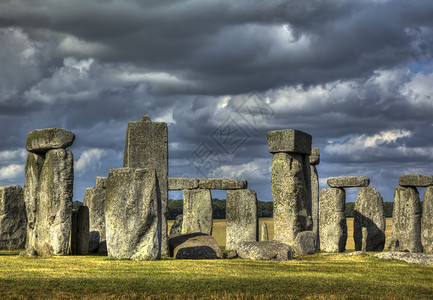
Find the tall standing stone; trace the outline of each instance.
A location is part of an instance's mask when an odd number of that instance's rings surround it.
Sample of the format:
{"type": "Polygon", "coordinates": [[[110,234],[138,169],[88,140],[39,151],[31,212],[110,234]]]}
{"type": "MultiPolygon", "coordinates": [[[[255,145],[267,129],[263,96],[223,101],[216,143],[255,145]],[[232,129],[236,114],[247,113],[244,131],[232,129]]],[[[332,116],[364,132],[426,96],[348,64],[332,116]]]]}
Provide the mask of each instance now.
{"type": "Polygon", "coordinates": [[[428,186],[425,191],[423,198],[422,214],[421,229],[421,240],[423,248],[424,253],[433,254],[433,186],[428,186]]]}
{"type": "Polygon", "coordinates": [[[226,220],[227,224],[226,231],[226,249],[236,250],[238,242],[253,241],[257,241],[259,232],[258,224],[257,196],[255,191],[250,189],[242,189],[238,190],[231,190],[227,191],[226,208],[226,220]]]}
{"type": "Polygon", "coordinates": [[[415,253],[422,252],[421,235],[421,216],[419,195],[417,189],[414,187],[405,187],[399,186],[395,189],[394,198],[392,232],[391,240],[395,245],[392,250],[407,252],[413,252],[415,253]]]}
{"type": "Polygon", "coordinates": [[[385,243],[385,229],[386,225],[385,220],[383,200],[378,191],[373,187],[361,187],[358,194],[358,198],[356,199],[354,211],[354,230],[353,235],[355,243],[355,250],[359,251],[362,250],[362,243],[363,239],[362,228],[366,228],[367,232],[366,249],[365,251],[383,251],[385,243]]]}
{"type": "Polygon", "coordinates": [[[269,240],[268,229],[267,224],[264,222],[261,223],[260,242],[261,241],[267,241],[269,240]]]}
{"type": "Polygon", "coordinates": [[[24,248],[26,240],[26,223],[25,206],[23,198],[23,191],[20,185],[14,185],[12,186],[1,186],[0,189],[0,249],[6,249],[10,250],[15,249],[20,249],[24,248]]]}
{"type": "Polygon", "coordinates": [[[313,226],[312,230],[316,236],[316,248],[320,250],[319,227],[319,182],[318,173],[316,167],[320,162],[320,152],[318,148],[312,148],[312,152],[310,156],[310,164],[311,184],[311,188],[312,210],[312,220],[313,226]]]}
{"type": "Polygon", "coordinates": [[[108,254],[109,258],[116,259],[147,260],[154,260],[160,258],[161,254],[161,216],[160,201],[158,201],[157,192],[158,187],[156,173],[154,169],[142,169],[123,168],[119,169],[111,169],[106,182],[105,216],[106,222],[106,237],[108,254]]]}
{"type": "Polygon", "coordinates": [[[344,252],[347,239],[347,227],[345,213],[345,190],[341,188],[330,188],[328,189],[322,189],[319,198],[319,230],[321,245],[321,250],[325,252],[344,252]]]}
{"type": "Polygon", "coordinates": [[[211,193],[209,189],[195,189],[189,190],[187,189],[183,191],[183,213],[182,234],[200,232],[211,235],[212,233],[213,222],[212,213],[212,204],[211,193]]]}
{"type": "Polygon", "coordinates": [[[89,210],[87,206],[80,206],[78,210],[72,214],[71,234],[70,241],[71,239],[70,248],[70,253],[73,255],[87,255],[89,248],[89,210]]]}
{"type": "Polygon", "coordinates": [[[152,122],[148,116],[144,116],[139,122],[129,122],[127,127],[123,167],[136,168],[142,168],[155,169],[157,176],[157,190],[158,198],[161,203],[162,229],[161,251],[163,255],[168,255],[168,229],[166,216],[167,212],[168,194],[168,141],[167,124],[163,122],[152,122]]]}

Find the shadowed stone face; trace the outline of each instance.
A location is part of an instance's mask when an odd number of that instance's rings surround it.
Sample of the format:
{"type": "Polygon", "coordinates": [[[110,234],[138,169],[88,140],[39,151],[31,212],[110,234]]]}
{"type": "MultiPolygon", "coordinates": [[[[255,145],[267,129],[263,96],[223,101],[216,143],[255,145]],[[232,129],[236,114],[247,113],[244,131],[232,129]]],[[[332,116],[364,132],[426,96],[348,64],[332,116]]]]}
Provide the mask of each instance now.
{"type": "Polygon", "coordinates": [[[48,128],[46,129],[37,129],[29,133],[27,137],[26,144],[26,148],[28,152],[44,153],[52,149],[58,149],[62,148],[64,149],[72,145],[76,136],[70,131],[64,129],[58,128],[48,128]]]}
{"type": "Polygon", "coordinates": [[[211,193],[209,189],[195,189],[191,190],[183,190],[183,215],[182,232],[183,234],[190,233],[194,233],[199,232],[211,235],[212,233],[213,222],[212,213],[212,204],[211,193]]]}
{"type": "Polygon", "coordinates": [[[421,239],[424,253],[433,254],[433,186],[428,186],[425,191],[423,198],[422,214],[421,231],[421,239]]]}
{"type": "Polygon", "coordinates": [[[192,233],[190,234],[177,234],[170,236],[169,243],[170,256],[174,257],[177,259],[212,259],[223,258],[223,254],[217,242],[213,236],[201,233],[192,233]]]}
{"type": "Polygon", "coordinates": [[[71,255],[87,255],[89,248],[89,210],[87,206],[80,206],[78,211],[72,213],[72,218],[70,251],[71,255]]]}
{"type": "Polygon", "coordinates": [[[311,147],[312,139],[311,135],[301,131],[292,129],[285,129],[287,130],[282,130],[268,131],[267,136],[270,153],[278,153],[282,152],[309,155],[311,154],[311,147]]]}
{"type": "Polygon", "coordinates": [[[404,175],[400,176],[399,181],[399,185],[402,186],[412,186],[417,187],[415,186],[422,187],[433,186],[433,175],[424,175],[406,174],[408,175],[404,175]]]}
{"type": "Polygon", "coordinates": [[[327,179],[327,184],[331,187],[335,188],[356,187],[366,187],[369,185],[370,181],[368,177],[364,176],[344,176],[340,177],[331,177],[327,179]]]}
{"type": "MultiPolygon", "coordinates": [[[[89,208],[89,228],[90,232],[98,232],[98,245],[95,249],[94,244],[92,244],[92,249],[89,249],[90,252],[94,252],[98,250],[99,245],[106,242],[106,237],[105,214],[105,193],[106,195],[105,183],[106,181],[104,179],[104,188],[98,187],[101,186],[101,181],[97,181],[97,187],[93,187],[86,189],[84,197],[83,205],[89,208]]],[[[96,235],[94,234],[91,236],[96,237],[96,235]]]]}
{"type": "Polygon", "coordinates": [[[319,182],[317,170],[315,166],[314,165],[310,165],[311,183],[311,196],[312,204],[311,202],[312,208],[312,221],[313,225],[312,230],[316,235],[316,245],[317,249],[320,249],[319,234],[319,182]]]}
{"type": "Polygon", "coordinates": [[[15,185],[13,186],[1,186],[0,189],[0,249],[6,249],[10,250],[15,249],[20,249],[24,248],[26,240],[26,223],[25,206],[23,198],[23,191],[21,186],[15,185]]]}

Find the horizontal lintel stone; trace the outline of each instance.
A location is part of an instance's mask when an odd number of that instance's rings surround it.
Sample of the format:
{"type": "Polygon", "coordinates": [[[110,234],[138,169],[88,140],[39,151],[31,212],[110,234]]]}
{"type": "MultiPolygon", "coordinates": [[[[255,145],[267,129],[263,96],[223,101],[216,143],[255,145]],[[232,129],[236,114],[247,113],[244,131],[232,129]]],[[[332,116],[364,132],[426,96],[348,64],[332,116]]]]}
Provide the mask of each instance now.
{"type": "Polygon", "coordinates": [[[191,189],[195,189],[199,187],[199,181],[198,179],[190,178],[168,178],[168,190],[178,190],[191,189]]]}
{"type": "Polygon", "coordinates": [[[329,177],[327,180],[327,184],[331,187],[335,188],[356,187],[366,187],[369,185],[370,181],[369,177],[363,176],[344,176],[340,177],[329,177]]]}
{"type": "Polygon", "coordinates": [[[204,189],[229,190],[240,189],[246,189],[247,187],[247,180],[230,179],[220,178],[214,178],[212,179],[200,179],[199,182],[199,188],[204,189]]]}
{"type": "Polygon", "coordinates": [[[432,186],[433,184],[433,175],[421,175],[411,174],[407,174],[405,175],[401,175],[399,179],[399,185],[402,186],[408,186],[423,187],[432,186]]]}
{"type": "Polygon", "coordinates": [[[310,155],[311,151],[312,137],[307,133],[298,130],[292,129],[287,129],[285,130],[280,130],[268,131],[267,136],[269,148],[269,153],[277,153],[281,152],[303,154],[310,155]]]}
{"type": "Polygon", "coordinates": [[[37,129],[30,132],[27,137],[26,144],[26,149],[30,152],[43,153],[47,152],[52,149],[65,149],[73,144],[75,137],[74,133],[68,130],[59,128],[48,128],[44,129],[37,129]]]}

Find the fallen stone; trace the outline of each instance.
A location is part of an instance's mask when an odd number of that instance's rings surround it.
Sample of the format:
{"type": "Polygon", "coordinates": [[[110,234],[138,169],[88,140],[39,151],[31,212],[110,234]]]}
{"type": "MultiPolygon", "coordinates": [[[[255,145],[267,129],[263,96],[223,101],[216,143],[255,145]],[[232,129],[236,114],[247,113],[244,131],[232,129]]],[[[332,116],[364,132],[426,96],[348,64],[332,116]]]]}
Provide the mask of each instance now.
{"type": "Polygon", "coordinates": [[[230,251],[227,255],[227,259],[233,259],[238,257],[237,251],[235,250],[230,251]]]}
{"type": "Polygon", "coordinates": [[[104,254],[105,256],[108,252],[107,247],[107,241],[103,241],[99,243],[98,252],[100,254],[104,254]]]}
{"type": "Polygon", "coordinates": [[[320,150],[317,148],[312,148],[310,157],[309,157],[311,166],[312,165],[316,165],[320,164],[320,150]]]}
{"type": "Polygon", "coordinates": [[[312,137],[307,133],[297,130],[291,129],[282,130],[268,131],[267,137],[269,148],[269,153],[279,153],[283,152],[288,153],[292,153],[310,155],[311,153],[311,149],[312,137]]]}
{"type": "Polygon", "coordinates": [[[64,149],[72,145],[74,141],[75,137],[74,133],[68,130],[57,128],[49,128],[45,129],[37,129],[30,132],[27,137],[26,143],[26,147],[27,151],[31,152],[40,153],[44,153],[52,149],[64,149]]]}
{"type": "Polygon", "coordinates": [[[94,253],[98,252],[98,250],[100,242],[100,235],[99,231],[91,231],[89,234],[89,246],[88,253],[94,253]]]}
{"type": "Polygon", "coordinates": [[[20,185],[13,185],[9,186],[0,186],[0,249],[14,250],[15,249],[21,249],[25,247],[26,240],[27,224],[25,210],[25,205],[23,197],[23,191],[20,185]]]}
{"type": "Polygon", "coordinates": [[[179,259],[212,259],[223,258],[223,254],[218,244],[213,236],[201,233],[191,233],[187,234],[177,234],[169,237],[169,246],[170,256],[179,259]]]}
{"type": "Polygon", "coordinates": [[[235,250],[239,242],[250,241],[257,241],[259,232],[258,225],[258,219],[257,196],[255,191],[250,189],[242,189],[238,190],[228,190],[226,200],[226,249],[235,250]]]}
{"type": "Polygon", "coordinates": [[[421,227],[421,241],[423,248],[424,253],[433,253],[433,186],[428,186],[425,190],[423,198],[422,210],[421,227]]]}
{"type": "Polygon", "coordinates": [[[366,255],[364,251],[353,251],[355,252],[351,252],[344,255],[347,256],[351,257],[354,256],[359,256],[366,255]]]}
{"type": "Polygon", "coordinates": [[[149,260],[154,260],[160,258],[161,254],[161,217],[157,194],[157,177],[154,169],[142,169],[123,168],[119,169],[111,169],[108,176],[106,183],[105,216],[106,228],[106,239],[109,258],[114,259],[149,260]]]}
{"type": "Polygon", "coordinates": [[[405,175],[401,175],[399,179],[399,185],[402,186],[425,187],[433,185],[433,175],[421,175],[411,174],[407,174],[405,175]]]}
{"type": "Polygon", "coordinates": [[[96,177],[96,188],[98,188],[105,189],[106,187],[106,183],[107,177],[96,177]]]}
{"type": "MultiPolygon", "coordinates": [[[[89,208],[89,232],[99,232],[99,243],[102,243],[106,241],[106,236],[105,213],[105,206],[106,188],[101,187],[105,185],[106,180],[101,180],[102,177],[97,177],[96,184],[97,182],[97,187],[87,188],[85,192],[83,205],[89,208]],[[102,181],[104,184],[101,185],[102,181]]],[[[94,249],[92,245],[92,248],[88,250],[91,253],[97,252],[98,248],[94,249]]]]}
{"type": "Polygon", "coordinates": [[[344,252],[347,239],[347,227],[345,213],[345,191],[341,188],[330,188],[328,189],[322,189],[320,193],[319,206],[319,223],[320,247],[322,251],[331,253],[338,252],[344,252]]]}
{"type": "Polygon", "coordinates": [[[212,215],[212,202],[211,193],[209,189],[195,189],[191,190],[183,190],[183,215],[182,232],[183,234],[190,233],[194,233],[199,232],[211,235],[212,233],[213,220],[212,215]]]}
{"type": "Polygon", "coordinates": [[[37,251],[35,250],[24,250],[20,252],[19,255],[19,256],[23,257],[21,256],[38,256],[37,251]]]}
{"type": "Polygon", "coordinates": [[[417,189],[414,187],[403,187],[399,186],[395,189],[394,196],[394,201],[392,223],[392,231],[391,238],[396,240],[394,243],[394,251],[405,252],[413,252],[415,253],[422,252],[421,235],[421,220],[420,209],[421,211],[419,196],[417,189]],[[395,248],[397,244],[399,248],[395,248]]]}
{"type": "Polygon", "coordinates": [[[78,211],[72,213],[72,221],[70,243],[70,254],[75,255],[87,255],[89,251],[89,210],[87,206],[80,206],[78,211]]]}
{"type": "Polygon", "coordinates": [[[295,240],[295,241],[293,249],[296,254],[301,255],[312,254],[315,252],[316,248],[316,235],[314,232],[310,231],[303,231],[298,234],[295,240]]]}
{"type": "Polygon", "coordinates": [[[361,187],[356,200],[354,210],[354,227],[353,236],[355,243],[355,250],[362,250],[363,235],[362,230],[366,229],[367,231],[366,249],[363,251],[377,251],[375,252],[383,251],[385,243],[385,223],[386,219],[384,213],[383,199],[377,190],[373,187],[361,187]]]}
{"type": "Polygon", "coordinates": [[[200,179],[199,182],[199,188],[202,189],[208,189],[225,190],[247,189],[247,181],[245,180],[230,179],[218,178],[214,178],[210,179],[200,179]]]}
{"type": "MultiPolygon", "coordinates": [[[[316,235],[316,249],[320,250],[319,228],[319,180],[317,170],[315,166],[314,165],[310,165],[311,183],[311,196],[312,218],[312,230],[316,235]]],[[[317,148],[313,148],[313,150],[315,149],[317,148]]]]}
{"type": "Polygon", "coordinates": [[[190,178],[168,178],[168,190],[179,190],[190,189],[194,189],[199,187],[199,181],[198,179],[190,178]]]}
{"type": "Polygon", "coordinates": [[[357,187],[366,187],[369,185],[370,181],[369,177],[364,176],[344,176],[340,177],[331,177],[327,179],[327,183],[330,187],[335,188],[357,187]]]}
{"type": "Polygon", "coordinates": [[[182,233],[182,232],[183,214],[178,214],[180,215],[177,215],[173,224],[171,227],[169,235],[178,234],[182,233]]]}
{"type": "Polygon", "coordinates": [[[429,254],[416,253],[404,252],[381,252],[383,253],[378,253],[374,255],[380,259],[390,260],[388,259],[401,260],[410,263],[426,265],[433,265],[433,255],[429,254]]]}
{"type": "Polygon", "coordinates": [[[291,247],[289,245],[276,241],[262,241],[260,242],[242,242],[238,244],[237,252],[238,256],[245,259],[260,260],[267,260],[280,261],[289,260],[293,259],[293,255],[291,247]]]}
{"type": "Polygon", "coordinates": [[[260,241],[267,241],[269,240],[268,235],[268,231],[267,224],[264,222],[262,222],[261,225],[260,237],[260,241]]]}

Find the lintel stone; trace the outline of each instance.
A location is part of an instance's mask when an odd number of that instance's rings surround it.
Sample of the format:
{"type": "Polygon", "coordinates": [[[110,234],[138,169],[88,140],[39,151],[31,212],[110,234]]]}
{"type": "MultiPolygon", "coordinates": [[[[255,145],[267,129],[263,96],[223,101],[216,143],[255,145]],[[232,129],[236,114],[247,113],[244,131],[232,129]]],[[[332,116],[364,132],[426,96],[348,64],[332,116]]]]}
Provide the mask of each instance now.
{"type": "Polygon", "coordinates": [[[213,179],[200,179],[199,182],[199,188],[202,189],[208,189],[225,190],[246,189],[247,187],[247,180],[228,179],[220,178],[217,178],[213,179]]]}
{"type": "Polygon", "coordinates": [[[329,177],[327,180],[327,184],[331,187],[335,188],[356,187],[366,187],[369,185],[370,181],[369,177],[363,176],[344,176],[340,177],[329,177]]]}
{"type": "Polygon", "coordinates": [[[433,184],[433,175],[424,175],[408,174],[404,174],[406,175],[401,175],[399,179],[399,185],[402,186],[408,186],[423,187],[432,186],[433,184]]]}
{"type": "Polygon", "coordinates": [[[190,178],[168,178],[168,190],[178,190],[191,189],[195,189],[199,187],[199,181],[198,179],[190,178]]]}
{"type": "Polygon", "coordinates": [[[26,144],[26,149],[30,152],[43,153],[47,152],[52,149],[65,149],[73,144],[75,137],[74,133],[68,130],[59,128],[48,128],[44,129],[37,129],[30,132],[27,137],[26,144]]]}
{"type": "Polygon", "coordinates": [[[281,152],[301,154],[311,155],[311,151],[312,137],[307,133],[298,130],[291,129],[281,130],[268,131],[267,136],[269,147],[269,153],[277,153],[281,152]]]}

